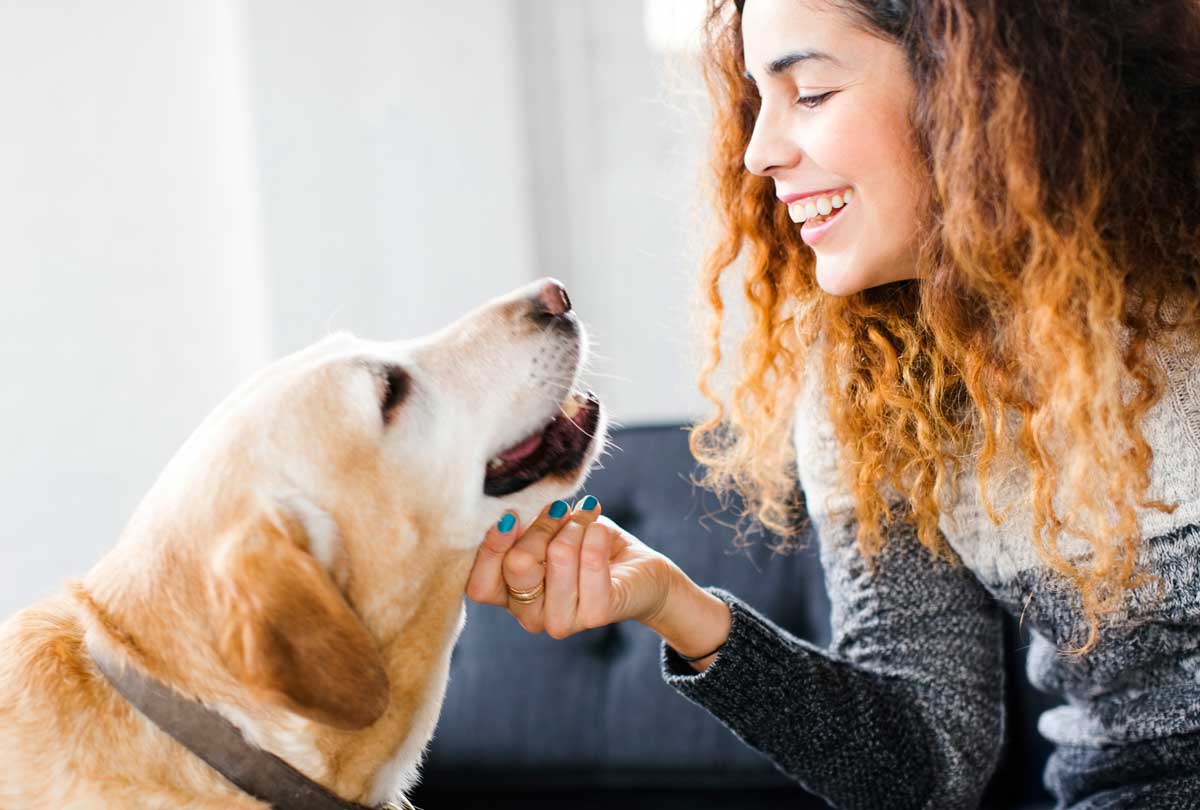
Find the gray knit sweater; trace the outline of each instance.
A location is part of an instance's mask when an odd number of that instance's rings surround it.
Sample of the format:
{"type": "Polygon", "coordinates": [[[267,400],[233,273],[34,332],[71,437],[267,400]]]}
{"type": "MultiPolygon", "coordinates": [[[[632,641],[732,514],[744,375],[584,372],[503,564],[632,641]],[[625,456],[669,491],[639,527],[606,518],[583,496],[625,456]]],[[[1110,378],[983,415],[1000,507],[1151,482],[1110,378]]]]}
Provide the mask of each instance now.
{"type": "MultiPolygon", "coordinates": [[[[1033,635],[1026,673],[1035,687],[1064,696],[1065,704],[1041,716],[1039,731],[1057,746],[1044,778],[1063,808],[1200,808],[1200,362],[1176,343],[1157,350],[1170,387],[1142,426],[1153,451],[1151,496],[1180,505],[1173,514],[1141,511],[1142,563],[1166,580],[1165,597],[1155,603],[1134,591],[1126,611],[1102,628],[1100,644],[1081,661],[1056,652],[1087,637],[1077,593],[1042,564],[1032,546],[1030,512],[1015,499],[996,499],[996,506],[1015,504],[999,528],[990,521],[978,500],[972,470],[965,473],[959,505],[941,520],[941,531],[965,565],[940,563],[922,548],[911,531],[893,530],[873,575],[856,548],[851,496],[837,483],[836,444],[817,380],[808,385],[797,412],[795,432],[799,476],[816,530],[831,603],[833,637],[829,649],[818,648],[785,632],[732,593],[708,588],[730,606],[733,620],[729,640],[709,668],[698,674],[664,642],[661,662],[665,681],[712,714],[791,777],[838,808],[974,808],[996,767],[1004,734],[1002,610],[1021,616],[1033,635]]],[[[1020,469],[1008,471],[1006,491],[1013,496],[1029,489],[1020,469]]]]}

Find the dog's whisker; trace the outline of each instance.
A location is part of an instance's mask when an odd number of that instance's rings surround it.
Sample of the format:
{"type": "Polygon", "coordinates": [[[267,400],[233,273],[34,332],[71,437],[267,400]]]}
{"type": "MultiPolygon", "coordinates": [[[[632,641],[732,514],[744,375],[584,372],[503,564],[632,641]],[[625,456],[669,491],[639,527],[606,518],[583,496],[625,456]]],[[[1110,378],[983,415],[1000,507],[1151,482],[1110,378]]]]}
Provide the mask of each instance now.
{"type": "Polygon", "coordinates": [[[564,417],[566,417],[566,421],[573,427],[589,438],[594,438],[594,434],[588,433],[584,428],[580,426],[568,415],[560,402],[557,407],[564,417]]]}

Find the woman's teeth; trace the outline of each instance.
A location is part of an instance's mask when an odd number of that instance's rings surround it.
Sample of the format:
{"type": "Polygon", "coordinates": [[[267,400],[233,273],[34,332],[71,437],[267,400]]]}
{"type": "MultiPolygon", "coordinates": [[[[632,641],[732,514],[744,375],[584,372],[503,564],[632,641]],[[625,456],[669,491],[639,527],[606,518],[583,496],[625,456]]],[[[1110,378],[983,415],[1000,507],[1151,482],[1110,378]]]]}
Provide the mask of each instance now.
{"type": "Polygon", "coordinates": [[[800,223],[827,216],[835,209],[839,209],[853,201],[854,194],[852,189],[847,188],[844,192],[830,196],[823,196],[794,202],[788,206],[790,218],[796,223],[800,223]]]}

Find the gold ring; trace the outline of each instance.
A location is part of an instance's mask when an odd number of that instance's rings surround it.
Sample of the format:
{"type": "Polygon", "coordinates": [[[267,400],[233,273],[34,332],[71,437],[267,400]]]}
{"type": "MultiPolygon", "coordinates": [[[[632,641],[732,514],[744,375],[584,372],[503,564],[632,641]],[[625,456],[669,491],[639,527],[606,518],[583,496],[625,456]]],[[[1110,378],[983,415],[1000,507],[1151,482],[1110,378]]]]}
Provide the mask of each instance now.
{"type": "Polygon", "coordinates": [[[544,594],[544,579],[535,588],[525,591],[515,590],[510,587],[507,588],[510,598],[515,602],[522,604],[529,604],[534,602],[544,594]]]}

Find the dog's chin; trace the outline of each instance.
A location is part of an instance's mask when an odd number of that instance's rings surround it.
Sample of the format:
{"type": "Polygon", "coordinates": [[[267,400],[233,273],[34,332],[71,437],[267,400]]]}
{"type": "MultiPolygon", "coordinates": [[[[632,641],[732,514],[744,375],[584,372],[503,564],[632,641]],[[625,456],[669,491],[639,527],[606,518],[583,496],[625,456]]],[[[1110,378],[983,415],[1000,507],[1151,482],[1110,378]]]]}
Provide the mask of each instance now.
{"type": "Polygon", "coordinates": [[[593,393],[587,392],[583,394],[572,394],[545,426],[495,456],[487,463],[483,485],[483,494],[493,497],[511,496],[542,483],[537,489],[556,490],[563,494],[571,492],[582,483],[603,442],[603,422],[601,405],[593,393]]]}

